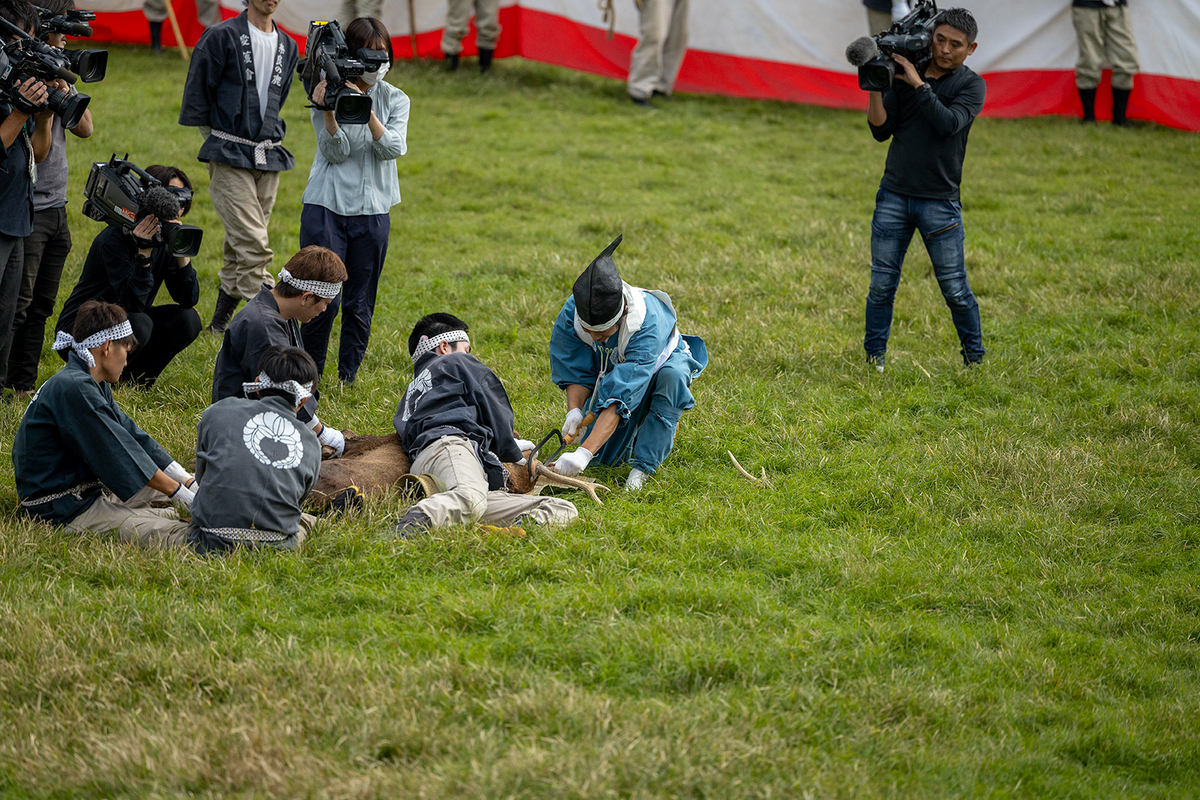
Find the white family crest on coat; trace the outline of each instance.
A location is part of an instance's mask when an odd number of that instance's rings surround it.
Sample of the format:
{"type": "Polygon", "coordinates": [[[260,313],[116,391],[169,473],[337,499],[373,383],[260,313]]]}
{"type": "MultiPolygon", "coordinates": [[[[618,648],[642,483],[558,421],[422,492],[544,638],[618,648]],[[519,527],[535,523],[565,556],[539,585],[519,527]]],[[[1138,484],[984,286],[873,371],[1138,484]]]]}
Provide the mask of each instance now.
{"type": "Polygon", "coordinates": [[[243,429],[243,441],[247,448],[256,459],[277,469],[293,469],[300,465],[304,454],[303,443],[298,430],[291,422],[275,412],[269,411],[257,414],[248,421],[243,429]],[[285,445],[288,451],[285,457],[273,460],[262,448],[262,440],[268,438],[275,443],[285,445]]]}
{"type": "Polygon", "coordinates": [[[404,408],[402,413],[401,420],[406,421],[410,418],[415,406],[424,394],[432,388],[431,373],[427,367],[411,382],[406,392],[404,400],[404,408]]]}

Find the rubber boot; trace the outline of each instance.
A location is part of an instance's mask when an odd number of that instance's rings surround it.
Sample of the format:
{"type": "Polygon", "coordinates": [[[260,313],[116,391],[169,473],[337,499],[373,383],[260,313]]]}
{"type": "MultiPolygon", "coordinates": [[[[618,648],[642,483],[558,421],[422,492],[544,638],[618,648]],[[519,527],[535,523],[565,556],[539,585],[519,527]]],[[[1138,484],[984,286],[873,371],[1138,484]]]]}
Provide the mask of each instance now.
{"type": "Polygon", "coordinates": [[[480,47],[479,50],[479,69],[482,74],[488,72],[491,68],[494,55],[494,49],[484,48],[480,47]]]}
{"type": "Polygon", "coordinates": [[[223,289],[219,289],[212,319],[208,328],[209,333],[223,334],[240,302],[239,298],[226,294],[223,289]]]}
{"type": "Polygon", "coordinates": [[[447,71],[453,72],[458,70],[459,62],[460,58],[459,54],[446,54],[445,57],[447,71]]]}
{"type": "Polygon", "coordinates": [[[162,40],[161,42],[163,22],[156,22],[150,21],[149,24],[151,50],[153,54],[160,55],[163,53],[162,40]]]}
{"type": "Polygon", "coordinates": [[[1083,108],[1083,122],[1088,123],[1096,123],[1095,110],[1096,89],[1092,89],[1078,89],[1083,108]]]}
{"type": "Polygon", "coordinates": [[[1113,103],[1113,124],[1119,126],[1128,126],[1128,120],[1126,114],[1131,91],[1114,88],[1112,91],[1113,103]]]}

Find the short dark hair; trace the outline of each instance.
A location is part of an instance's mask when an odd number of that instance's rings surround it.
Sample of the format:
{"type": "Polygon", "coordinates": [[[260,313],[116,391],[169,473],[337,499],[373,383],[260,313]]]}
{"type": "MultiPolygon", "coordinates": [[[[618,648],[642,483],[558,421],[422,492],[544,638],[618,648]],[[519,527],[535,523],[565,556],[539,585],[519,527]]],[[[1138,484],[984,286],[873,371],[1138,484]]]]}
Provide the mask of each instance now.
{"type": "MultiPolygon", "coordinates": [[[[191,191],[193,186],[187,174],[181,169],[176,166],[155,164],[146,168],[146,172],[157,180],[165,187],[169,186],[171,180],[178,179],[183,183],[185,188],[191,191]]],[[[181,202],[180,216],[187,214],[191,207],[191,203],[189,202],[185,205],[181,202]]]]}
{"type": "Polygon", "coordinates": [[[461,330],[465,332],[469,330],[467,323],[450,313],[439,312],[423,316],[415,325],[408,341],[409,355],[414,353],[422,336],[432,337],[452,331],[461,330]]]}
{"type": "Polygon", "coordinates": [[[372,17],[359,17],[348,24],[345,33],[348,48],[352,57],[356,57],[358,50],[363,48],[372,49],[380,49],[372,46],[379,41],[383,43],[390,61],[394,62],[392,43],[389,32],[380,20],[372,17]]]}
{"type": "MultiPolygon", "coordinates": [[[[129,319],[126,311],[118,305],[90,299],[82,305],[76,315],[71,335],[78,343],[99,332],[113,327],[129,319]]],[[[118,340],[110,340],[132,349],[139,343],[133,334],[118,340]]]]}
{"type": "Polygon", "coordinates": [[[947,25],[960,31],[966,36],[968,44],[972,43],[977,39],[978,27],[974,17],[969,10],[959,7],[942,10],[935,20],[935,26],[947,25]]]}
{"type": "MultiPolygon", "coordinates": [[[[25,0],[0,0],[0,17],[36,36],[40,26],[40,18],[33,5],[25,0]]],[[[0,40],[7,41],[10,35],[6,33],[0,33],[0,40]]]]}
{"type": "MultiPolygon", "coordinates": [[[[285,267],[289,273],[297,279],[335,283],[344,282],[348,277],[343,260],[331,250],[317,245],[310,245],[303,248],[289,259],[285,267]]],[[[282,282],[274,288],[279,295],[286,298],[294,298],[302,295],[304,290],[282,282]]]]}
{"type": "Polygon", "coordinates": [[[48,11],[54,16],[61,15],[76,8],[75,0],[40,0],[35,4],[48,11]]]}
{"type": "MultiPolygon", "coordinates": [[[[258,373],[265,373],[273,382],[295,381],[301,385],[311,383],[315,386],[319,376],[318,368],[310,354],[300,348],[278,345],[273,345],[263,350],[258,363],[258,373]]],[[[272,395],[280,396],[295,402],[295,398],[288,392],[278,389],[264,389],[257,393],[260,397],[272,395]]]]}

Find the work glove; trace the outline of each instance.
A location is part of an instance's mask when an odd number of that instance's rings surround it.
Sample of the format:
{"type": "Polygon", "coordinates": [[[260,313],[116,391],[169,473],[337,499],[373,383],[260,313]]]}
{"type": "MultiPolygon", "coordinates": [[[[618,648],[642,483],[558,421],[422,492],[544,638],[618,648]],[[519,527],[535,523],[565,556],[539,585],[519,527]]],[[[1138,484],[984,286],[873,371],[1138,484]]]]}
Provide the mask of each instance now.
{"type": "Polygon", "coordinates": [[[893,0],[891,13],[893,21],[899,21],[910,13],[909,3],[904,0],[893,0]]]}
{"type": "Polygon", "coordinates": [[[580,409],[572,408],[568,413],[561,428],[561,432],[564,437],[572,437],[578,432],[584,417],[580,409]]]}
{"type": "Polygon", "coordinates": [[[593,457],[593,453],[583,447],[579,447],[574,451],[561,456],[552,466],[555,471],[566,476],[575,476],[581,473],[588,465],[593,457]]]}
{"type": "Polygon", "coordinates": [[[194,476],[190,473],[177,461],[172,461],[163,471],[167,476],[182,483],[187,483],[193,480],[194,476]]]}
{"type": "Polygon", "coordinates": [[[186,486],[181,482],[176,490],[168,496],[170,500],[188,507],[191,506],[195,498],[195,492],[193,488],[186,486]]]}
{"type": "Polygon", "coordinates": [[[335,458],[341,457],[344,453],[345,447],[345,439],[343,434],[339,431],[334,429],[328,425],[324,425],[318,436],[321,445],[333,448],[335,458]]]}
{"type": "Polygon", "coordinates": [[[517,438],[515,442],[519,450],[523,453],[533,450],[537,444],[531,441],[517,438]]]}

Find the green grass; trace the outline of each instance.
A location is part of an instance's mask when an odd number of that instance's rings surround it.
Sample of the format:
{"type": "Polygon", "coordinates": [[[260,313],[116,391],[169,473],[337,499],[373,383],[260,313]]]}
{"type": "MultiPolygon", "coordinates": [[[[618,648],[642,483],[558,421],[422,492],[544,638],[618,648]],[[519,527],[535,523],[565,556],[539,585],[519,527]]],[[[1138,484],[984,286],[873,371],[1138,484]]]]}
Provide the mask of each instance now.
{"type": "MultiPolygon", "coordinates": [[[[65,536],[20,519],[6,457],[0,506],[0,795],[53,797],[163,796],[462,797],[1197,796],[1200,792],[1200,480],[1199,139],[1163,128],[1083,127],[1069,119],[976,122],[964,171],[969,273],[981,306],[988,357],[982,369],[963,371],[953,328],[920,244],[910,251],[885,375],[861,362],[862,313],[869,272],[869,221],[884,156],[859,113],[684,95],[649,113],[626,102],[620,84],[512,59],[487,77],[404,64],[390,76],[413,96],[412,121],[371,349],[354,388],[326,390],[322,417],[361,433],[384,433],[411,372],[401,343],[418,314],[449,309],[471,321],[475,351],[505,379],[526,437],[558,424],[564,409],[545,356],[550,323],[579,271],[619,231],[626,235],[616,259],[628,281],[669,291],[688,331],[705,336],[712,357],[667,465],[644,493],[581,507],[577,524],[513,541],[459,529],[411,543],[386,540],[399,499],[317,532],[301,554],[209,558],[132,550],[106,536],[65,536]],[[735,473],[725,450],[772,482],[756,487],[735,473]]],[[[178,60],[118,49],[108,81],[95,86],[96,137],[71,145],[75,245],[63,299],[99,226],[77,214],[88,161],[126,152],[137,162],[182,164],[200,187],[192,221],[206,228],[201,314],[212,312],[221,236],[195,156],[199,135],[174,125],[185,68],[178,60]]],[[[187,463],[219,341],[204,335],[148,394],[120,388],[118,401],[187,463]]],[[[271,230],[277,258],[296,250],[301,194],[314,146],[298,87],[286,111],[298,169],[284,176],[271,230]]],[[[0,441],[11,442],[22,407],[0,408],[0,441]]],[[[60,363],[47,349],[41,379],[60,363]]],[[[596,473],[618,486],[624,469],[596,473]]]]}

